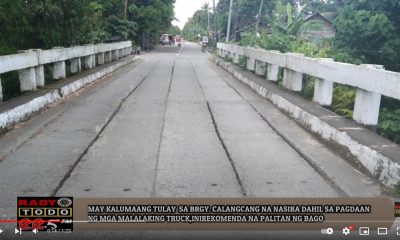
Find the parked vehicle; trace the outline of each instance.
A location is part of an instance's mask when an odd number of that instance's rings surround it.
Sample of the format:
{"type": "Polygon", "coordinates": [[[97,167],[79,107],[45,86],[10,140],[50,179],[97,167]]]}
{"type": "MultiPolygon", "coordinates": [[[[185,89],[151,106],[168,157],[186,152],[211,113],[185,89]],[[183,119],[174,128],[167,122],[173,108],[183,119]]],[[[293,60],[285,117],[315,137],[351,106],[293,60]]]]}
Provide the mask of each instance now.
{"type": "Polygon", "coordinates": [[[174,38],[176,38],[176,44],[179,46],[177,47],[181,47],[182,43],[183,40],[181,36],[178,35],[174,38]]]}
{"type": "Polygon", "coordinates": [[[140,45],[139,47],[138,45],[135,49],[135,52],[134,53],[138,55],[140,55],[141,49],[140,45]]]}
{"type": "Polygon", "coordinates": [[[172,44],[170,42],[170,35],[168,34],[163,34],[161,37],[160,41],[162,45],[168,45],[172,44]]]}

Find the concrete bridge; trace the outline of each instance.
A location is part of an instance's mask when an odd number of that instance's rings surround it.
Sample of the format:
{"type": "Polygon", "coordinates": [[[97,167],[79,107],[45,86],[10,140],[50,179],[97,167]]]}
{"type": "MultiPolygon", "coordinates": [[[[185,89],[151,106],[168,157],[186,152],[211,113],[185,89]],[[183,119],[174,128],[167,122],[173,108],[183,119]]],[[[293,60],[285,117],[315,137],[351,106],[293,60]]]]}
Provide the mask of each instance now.
{"type": "Polygon", "coordinates": [[[173,46],[159,47],[156,51],[138,56],[131,55],[131,42],[106,45],[94,45],[63,49],[29,51],[16,55],[0,57],[0,73],[19,71],[21,90],[30,92],[0,105],[0,126],[3,132],[0,138],[0,207],[2,217],[14,217],[16,196],[69,195],[76,197],[369,197],[386,195],[386,187],[392,187],[400,181],[399,146],[384,139],[359,124],[374,125],[377,119],[378,99],[383,95],[400,98],[400,74],[363,66],[356,66],[290,54],[283,54],[220,44],[218,52],[220,56],[233,59],[237,64],[240,56],[245,56],[248,70],[255,70],[255,74],[221,58],[201,53],[199,44],[187,43],[181,48],[173,46]],[[320,106],[331,104],[333,81],[358,87],[354,121],[346,120],[320,106]],[[318,77],[315,98],[316,103],[310,102],[291,92],[300,90],[302,73],[318,77]],[[54,79],[66,78],[66,60],[73,76],[46,86],[43,80],[43,64],[53,64],[54,79]],[[284,90],[275,84],[280,67],[284,69],[284,90]],[[86,65],[86,71],[81,71],[81,65],[86,65]]]}

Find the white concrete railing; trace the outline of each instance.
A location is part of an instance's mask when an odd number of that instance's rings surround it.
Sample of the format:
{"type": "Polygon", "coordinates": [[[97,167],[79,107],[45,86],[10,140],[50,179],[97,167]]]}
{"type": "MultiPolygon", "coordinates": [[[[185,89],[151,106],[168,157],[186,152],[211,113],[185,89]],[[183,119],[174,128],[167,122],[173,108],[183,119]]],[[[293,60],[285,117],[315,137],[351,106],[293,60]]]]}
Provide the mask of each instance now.
{"type": "Polygon", "coordinates": [[[382,95],[398,99],[400,99],[400,73],[388,71],[377,65],[358,65],[336,62],[332,59],[314,58],[306,57],[302,54],[290,53],[283,54],[278,51],[270,51],[252,48],[248,48],[222,43],[218,43],[217,47],[219,56],[232,58],[234,63],[238,63],[241,56],[246,58],[246,68],[251,71],[255,71],[257,75],[264,76],[267,66],[267,79],[271,81],[278,81],[279,67],[284,68],[283,84],[285,88],[295,91],[302,91],[302,74],[307,74],[316,78],[314,94],[314,101],[324,106],[328,106],[332,104],[333,87],[333,83],[337,83],[352,86],[357,88],[356,99],[354,108],[353,119],[357,122],[366,125],[377,125],[379,116],[379,111],[382,95]]]}
{"type": "MultiPolygon", "coordinates": [[[[71,63],[70,69],[72,73],[77,73],[81,71],[81,58],[85,57],[85,68],[90,69],[97,65],[101,65],[131,54],[132,49],[132,45],[131,41],[121,42],[105,44],[79,46],[68,48],[57,47],[50,50],[33,49],[19,52],[19,54],[0,56],[0,74],[12,71],[19,71],[19,78],[21,91],[29,91],[34,90],[45,85],[44,70],[44,65],[53,63],[53,79],[61,79],[66,77],[66,70],[65,61],[70,59],[71,63]]],[[[1,82],[0,80],[0,103],[3,97],[1,82]]]]}

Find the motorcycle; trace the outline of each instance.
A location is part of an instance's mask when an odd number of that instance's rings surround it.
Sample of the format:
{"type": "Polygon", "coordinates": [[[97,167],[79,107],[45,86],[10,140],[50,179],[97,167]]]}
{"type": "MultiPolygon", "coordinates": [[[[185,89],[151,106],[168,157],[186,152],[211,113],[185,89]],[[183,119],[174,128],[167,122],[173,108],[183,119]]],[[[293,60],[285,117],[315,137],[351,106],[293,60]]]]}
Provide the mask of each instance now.
{"type": "Polygon", "coordinates": [[[206,51],[207,47],[207,43],[202,43],[201,51],[204,52],[206,51]]]}

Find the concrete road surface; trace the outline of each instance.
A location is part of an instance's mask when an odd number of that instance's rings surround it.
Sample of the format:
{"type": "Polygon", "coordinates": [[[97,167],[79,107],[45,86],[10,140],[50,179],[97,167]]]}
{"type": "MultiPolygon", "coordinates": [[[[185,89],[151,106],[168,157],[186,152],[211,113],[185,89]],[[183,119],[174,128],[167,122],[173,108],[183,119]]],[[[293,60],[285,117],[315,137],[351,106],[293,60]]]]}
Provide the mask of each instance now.
{"type": "Polygon", "coordinates": [[[121,69],[111,76],[89,87],[0,137],[0,218],[15,218],[16,196],[67,195],[77,197],[345,197],[352,196],[366,197],[382,195],[379,185],[363,175],[292,121],[228,74],[209,62],[207,54],[200,52],[200,45],[188,43],[181,49],[175,46],[165,46],[144,55],[137,61],[121,69]],[[318,168],[299,154],[299,148],[309,152],[319,164],[318,168]],[[296,139],[297,149],[281,136],[286,133],[289,138],[296,139]],[[283,130],[277,133],[276,128],[283,130]]]}

